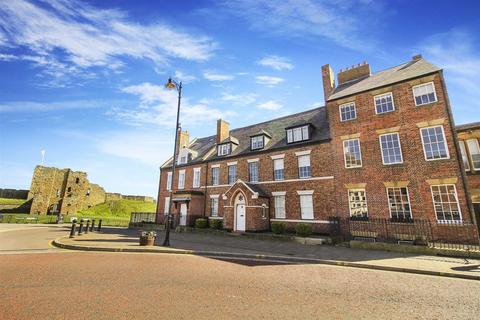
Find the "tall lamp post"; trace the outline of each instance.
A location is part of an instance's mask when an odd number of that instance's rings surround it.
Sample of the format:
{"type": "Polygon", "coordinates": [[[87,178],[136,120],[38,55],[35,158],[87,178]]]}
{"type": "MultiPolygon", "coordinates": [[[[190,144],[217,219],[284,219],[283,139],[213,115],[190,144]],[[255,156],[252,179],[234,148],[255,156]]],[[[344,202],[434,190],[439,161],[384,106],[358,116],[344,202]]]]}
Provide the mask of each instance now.
{"type": "Polygon", "coordinates": [[[182,86],[182,82],[178,83],[170,78],[169,78],[167,83],[165,84],[165,88],[170,89],[176,89],[178,93],[178,101],[176,122],[175,139],[172,167],[172,175],[170,191],[169,203],[168,208],[166,229],[164,243],[163,241],[163,246],[170,246],[170,230],[172,218],[172,213],[171,215],[172,209],[173,183],[175,175],[176,164],[177,146],[179,131],[179,119],[181,102],[182,86]]]}

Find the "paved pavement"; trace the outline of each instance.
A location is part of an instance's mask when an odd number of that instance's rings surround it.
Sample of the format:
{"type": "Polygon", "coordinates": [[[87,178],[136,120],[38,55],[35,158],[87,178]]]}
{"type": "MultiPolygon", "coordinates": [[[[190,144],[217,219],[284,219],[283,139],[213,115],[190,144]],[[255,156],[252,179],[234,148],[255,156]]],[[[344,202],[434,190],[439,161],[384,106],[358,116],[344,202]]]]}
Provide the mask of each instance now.
{"type": "Polygon", "coordinates": [[[50,243],[55,239],[64,236],[68,230],[68,226],[45,224],[8,224],[2,223],[0,226],[0,254],[15,254],[34,253],[38,252],[47,253],[58,252],[58,248],[54,248],[50,243]]]}
{"type": "MultiPolygon", "coordinates": [[[[25,232],[31,230],[0,231],[0,319],[140,319],[329,319],[477,319],[480,312],[480,282],[475,281],[352,268],[344,268],[319,264],[288,264],[261,259],[238,259],[214,258],[191,255],[65,251],[50,248],[48,244],[53,235],[65,234],[69,231],[56,226],[39,227],[36,232],[25,232]],[[22,254],[22,249],[43,249],[34,253],[22,254]],[[5,250],[16,250],[20,253],[15,255],[5,254],[5,250]]],[[[172,234],[172,244],[176,245],[184,234],[172,234]]],[[[228,244],[231,238],[221,237],[228,244]]]]}
{"type": "Polygon", "coordinates": [[[80,249],[91,250],[136,251],[140,250],[147,251],[170,253],[192,253],[205,256],[233,256],[246,258],[251,257],[264,257],[265,259],[295,263],[320,263],[386,270],[458,277],[480,280],[480,260],[408,254],[380,251],[354,249],[324,245],[304,245],[289,241],[256,239],[250,237],[215,234],[193,233],[171,233],[171,248],[166,248],[159,245],[163,242],[164,233],[160,232],[154,247],[139,247],[138,242],[138,231],[119,228],[107,228],[99,233],[91,233],[70,239],[66,238],[60,239],[59,243],[71,248],[76,247],[80,249]]]}

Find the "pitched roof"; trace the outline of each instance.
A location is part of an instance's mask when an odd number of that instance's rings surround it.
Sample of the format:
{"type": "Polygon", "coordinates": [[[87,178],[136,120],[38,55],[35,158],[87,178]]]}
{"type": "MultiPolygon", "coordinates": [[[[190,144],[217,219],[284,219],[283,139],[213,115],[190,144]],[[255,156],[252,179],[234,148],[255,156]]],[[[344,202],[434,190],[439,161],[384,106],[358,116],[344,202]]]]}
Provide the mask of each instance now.
{"type": "Polygon", "coordinates": [[[383,86],[392,84],[409,79],[428,74],[441,70],[440,68],[428,62],[425,59],[421,58],[417,60],[413,60],[395,67],[391,68],[371,74],[370,76],[355,80],[349,81],[336,87],[332,95],[326,100],[330,101],[351,95],[383,86]]]}
{"type": "Polygon", "coordinates": [[[480,127],[480,122],[472,122],[474,123],[470,123],[459,125],[456,126],[456,130],[459,131],[464,131],[474,129],[476,129],[480,127]]]}
{"type": "Polygon", "coordinates": [[[230,135],[238,139],[239,143],[229,156],[219,156],[215,153],[208,159],[222,159],[231,156],[245,155],[254,154],[264,150],[273,150],[282,148],[288,145],[300,145],[307,142],[319,142],[330,138],[328,122],[324,106],[299,113],[275,119],[265,122],[241,128],[234,129],[230,131],[230,135]],[[285,128],[295,125],[311,124],[313,128],[310,140],[302,142],[287,144],[285,128]],[[261,130],[264,130],[270,134],[271,138],[262,150],[250,150],[250,137],[261,130]]]}
{"type": "MultiPolygon", "coordinates": [[[[217,160],[242,155],[252,155],[265,150],[274,150],[283,148],[289,146],[297,146],[307,143],[324,141],[330,139],[328,121],[324,107],[317,108],[279,118],[245,127],[230,130],[230,135],[238,140],[238,144],[229,156],[217,156],[216,151],[208,156],[208,160],[217,160]],[[285,128],[304,124],[312,124],[311,140],[288,144],[287,145],[285,128]],[[263,130],[267,132],[271,138],[263,149],[250,151],[250,137],[262,131],[263,130]]],[[[187,164],[202,162],[205,157],[216,145],[216,134],[212,136],[196,139],[188,148],[199,153],[187,164]]],[[[170,159],[163,167],[171,166],[171,159],[170,159]]]]}

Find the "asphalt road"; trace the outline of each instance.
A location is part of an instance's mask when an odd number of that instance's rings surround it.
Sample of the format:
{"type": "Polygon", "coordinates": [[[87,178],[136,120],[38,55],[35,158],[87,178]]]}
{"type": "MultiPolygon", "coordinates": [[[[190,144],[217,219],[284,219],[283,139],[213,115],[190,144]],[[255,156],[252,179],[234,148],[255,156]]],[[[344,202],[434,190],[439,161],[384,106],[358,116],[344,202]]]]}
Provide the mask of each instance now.
{"type": "Polygon", "coordinates": [[[0,319],[250,319],[352,319],[477,319],[480,312],[480,283],[475,281],[320,265],[290,265],[261,261],[225,260],[185,255],[115,253],[67,252],[52,248],[48,244],[49,240],[60,234],[64,235],[66,231],[53,228],[36,228],[32,230],[4,231],[0,226],[0,319]]]}

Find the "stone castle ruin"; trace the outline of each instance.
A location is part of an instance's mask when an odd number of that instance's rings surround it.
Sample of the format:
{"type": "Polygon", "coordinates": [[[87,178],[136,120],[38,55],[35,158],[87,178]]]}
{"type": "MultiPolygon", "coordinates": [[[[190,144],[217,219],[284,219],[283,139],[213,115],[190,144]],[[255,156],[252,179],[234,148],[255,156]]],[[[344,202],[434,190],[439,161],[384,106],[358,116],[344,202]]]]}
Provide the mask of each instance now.
{"type": "Polygon", "coordinates": [[[73,171],[67,168],[63,169],[52,167],[37,166],[34,171],[31,187],[28,193],[28,200],[31,200],[30,214],[73,214],[81,210],[86,209],[101,203],[112,200],[126,199],[148,201],[154,202],[155,201],[152,197],[140,196],[127,196],[116,193],[107,193],[102,187],[97,184],[90,183],[85,172],[73,171]]]}

